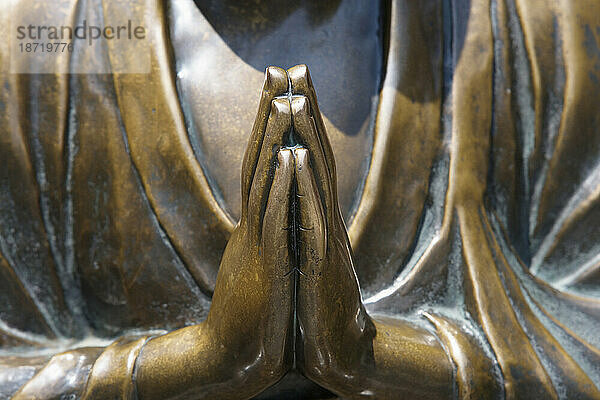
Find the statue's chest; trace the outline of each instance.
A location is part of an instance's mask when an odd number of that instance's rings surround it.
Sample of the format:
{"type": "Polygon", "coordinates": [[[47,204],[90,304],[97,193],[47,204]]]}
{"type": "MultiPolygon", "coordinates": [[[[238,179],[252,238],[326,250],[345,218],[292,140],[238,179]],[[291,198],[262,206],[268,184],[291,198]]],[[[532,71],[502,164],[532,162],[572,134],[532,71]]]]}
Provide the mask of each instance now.
{"type": "Polygon", "coordinates": [[[269,22],[267,28],[254,31],[249,27],[237,33],[226,16],[202,13],[192,0],[172,2],[169,23],[176,67],[178,90],[192,145],[217,197],[223,206],[236,220],[239,216],[240,200],[240,175],[242,159],[257,109],[265,68],[271,64],[286,68],[303,63],[309,66],[338,167],[338,182],[340,205],[347,219],[359,200],[362,186],[369,164],[372,145],[372,131],[381,72],[382,52],[378,30],[379,18],[378,2],[349,1],[338,4],[326,18],[316,22],[316,16],[301,8],[290,10],[280,22],[269,22]]]}

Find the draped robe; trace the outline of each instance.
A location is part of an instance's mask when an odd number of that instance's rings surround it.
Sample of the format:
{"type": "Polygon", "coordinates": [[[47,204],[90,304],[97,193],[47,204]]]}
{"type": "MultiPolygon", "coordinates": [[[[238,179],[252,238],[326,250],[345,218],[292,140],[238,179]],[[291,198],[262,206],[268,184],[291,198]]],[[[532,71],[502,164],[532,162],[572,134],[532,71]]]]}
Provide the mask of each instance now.
{"type": "MultiPolygon", "coordinates": [[[[372,152],[356,209],[345,215],[363,297],[369,312],[409,320],[437,333],[456,363],[458,380],[465,378],[481,357],[492,360],[489,374],[502,383],[503,394],[510,398],[532,393],[545,398],[597,395],[600,384],[600,160],[600,4],[582,0],[466,0],[430,1],[392,0],[385,12],[384,75],[372,123],[372,152]]],[[[170,330],[202,321],[207,313],[221,254],[235,223],[211,186],[210,170],[195,157],[177,90],[165,3],[146,0],[143,8],[131,8],[131,14],[145,12],[151,23],[150,74],[10,74],[7,68],[9,53],[1,48],[0,141],[0,335],[0,378],[18,374],[21,383],[33,375],[54,352],[73,346],[86,337],[113,338],[130,331],[170,330]],[[38,361],[16,365],[12,353],[22,356],[24,345],[38,361]]],[[[115,2],[74,1],[64,13],[65,24],[73,25],[85,15],[100,10],[107,20],[119,12],[115,2]]],[[[113,62],[110,44],[103,54],[75,51],[69,63],[113,62]]],[[[1,14],[3,29],[10,25],[10,13],[1,14]]],[[[6,393],[17,388],[1,382],[6,393]]]]}

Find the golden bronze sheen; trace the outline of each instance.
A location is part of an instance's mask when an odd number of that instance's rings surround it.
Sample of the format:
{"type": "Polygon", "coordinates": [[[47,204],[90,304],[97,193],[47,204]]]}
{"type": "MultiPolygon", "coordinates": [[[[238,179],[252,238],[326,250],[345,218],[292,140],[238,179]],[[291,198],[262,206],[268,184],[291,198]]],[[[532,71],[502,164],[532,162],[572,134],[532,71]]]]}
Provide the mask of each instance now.
{"type": "MultiPolygon", "coordinates": [[[[124,10],[149,22],[151,66],[149,74],[16,74],[1,70],[0,123],[0,286],[0,398],[25,399],[372,399],[600,399],[600,120],[600,4],[582,0],[436,0],[252,2],[198,0],[85,3],[73,0],[69,6],[28,8],[24,0],[0,16],[3,25],[9,26],[12,12],[59,16],[72,26],[84,18],[118,21],[124,10]]],[[[70,63],[119,63],[117,44],[109,43],[99,51],[77,46],[70,63]]],[[[6,65],[9,55],[0,47],[0,64],[6,65]]]]}

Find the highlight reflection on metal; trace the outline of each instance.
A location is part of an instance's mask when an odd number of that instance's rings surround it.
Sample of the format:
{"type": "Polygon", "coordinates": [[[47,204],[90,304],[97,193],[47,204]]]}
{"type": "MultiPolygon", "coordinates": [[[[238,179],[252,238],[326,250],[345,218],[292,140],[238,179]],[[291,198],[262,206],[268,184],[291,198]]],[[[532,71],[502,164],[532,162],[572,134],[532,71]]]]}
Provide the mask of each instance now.
{"type": "MultiPolygon", "coordinates": [[[[7,161],[0,175],[0,397],[51,399],[71,395],[80,399],[278,398],[294,395],[310,398],[600,398],[600,297],[598,275],[600,205],[600,134],[596,123],[600,92],[600,6],[587,2],[543,3],[533,0],[477,0],[461,6],[449,1],[333,2],[323,6],[265,1],[256,11],[272,18],[251,17],[232,2],[180,1],[169,5],[148,0],[143,10],[160,29],[151,30],[153,71],[148,75],[2,75],[0,158],[7,161]],[[278,35],[305,33],[301,40],[312,43],[311,33],[359,20],[365,27],[316,68],[327,95],[321,110],[307,66],[267,68],[257,110],[251,105],[255,49],[268,42],[269,58],[289,60],[278,35]],[[376,43],[385,48],[384,76],[377,76],[378,61],[356,76],[352,64],[371,62],[358,59],[353,51],[376,43]],[[245,154],[238,125],[255,116],[245,154]],[[382,81],[374,111],[369,100],[380,77],[382,81]],[[220,155],[206,154],[205,146],[223,149],[220,155]],[[359,119],[345,108],[365,111],[359,119]],[[235,203],[241,174],[240,208],[235,203]],[[381,44],[376,29],[386,29],[381,44]],[[222,58],[228,68],[213,68],[222,58]]],[[[116,12],[109,1],[102,3],[105,20],[116,12]]],[[[73,62],[101,56],[82,51],[73,62]]],[[[303,43],[297,53],[317,51],[303,43]]]]}

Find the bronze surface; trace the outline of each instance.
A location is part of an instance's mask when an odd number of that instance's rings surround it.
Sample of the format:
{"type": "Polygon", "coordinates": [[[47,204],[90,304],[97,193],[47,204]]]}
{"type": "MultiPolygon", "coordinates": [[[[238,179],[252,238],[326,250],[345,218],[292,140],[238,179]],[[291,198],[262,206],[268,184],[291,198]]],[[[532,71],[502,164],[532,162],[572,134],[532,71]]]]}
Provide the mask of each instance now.
{"type": "MultiPolygon", "coordinates": [[[[600,134],[597,120],[600,90],[600,7],[591,1],[490,0],[361,2],[352,0],[291,2],[259,1],[255,4],[208,0],[165,2],[145,0],[143,7],[130,5],[131,15],[143,13],[153,22],[150,74],[36,75],[1,73],[0,120],[0,279],[0,397],[19,399],[99,399],[450,398],[521,398],[600,399],[600,293],[598,289],[600,238],[600,134]]],[[[106,20],[116,19],[124,8],[109,0],[100,6],[73,1],[64,9],[37,7],[31,13],[59,13],[69,25],[100,7],[106,20]]],[[[72,63],[114,59],[111,44],[100,55],[78,48],[72,63]]],[[[18,1],[11,13],[25,12],[26,1],[18,1]]],[[[10,56],[0,48],[0,65],[10,56]]],[[[0,21],[9,26],[10,11],[0,21]]]]}

